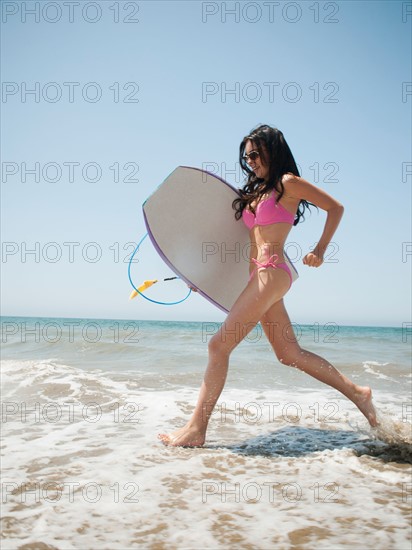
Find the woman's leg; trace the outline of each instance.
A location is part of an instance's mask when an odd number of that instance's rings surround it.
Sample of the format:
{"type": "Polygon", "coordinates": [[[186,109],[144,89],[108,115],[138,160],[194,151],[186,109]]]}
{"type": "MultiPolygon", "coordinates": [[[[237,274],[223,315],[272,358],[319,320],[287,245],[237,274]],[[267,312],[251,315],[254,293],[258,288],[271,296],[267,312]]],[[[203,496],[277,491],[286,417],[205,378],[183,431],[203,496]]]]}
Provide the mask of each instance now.
{"type": "Polygon", "coordinates": [[[324,383],[329,385],[338,390],[352,401],[364,415],[373,427],[377,425],[376,412],[372,403],[372,394],[370,388],[356,385],[342,374],[327,361],[321,357],[300,347],[298,343],[282,299],[270,307],[261,318],[262,327],[280,362],[286,365],[294,366],[324,383]]]}
{"type": "Polygon", "coordinates": [[[196,407],[191,419],[184,427],[170,434],[159,434],[159,438],[166,444],[184,446],[194,446],[203,445],[208,423],[214,407],[223,389],[227,374],[230,354],[240,342],[254,327],[268,308],[275,302],[281,299],[287,291],[290,285],[289,275],[284,271],[270,268],[260,270],[248,284],[233,306],[218,332],[211,338],[208,345],[209,359],[196,407]]]}

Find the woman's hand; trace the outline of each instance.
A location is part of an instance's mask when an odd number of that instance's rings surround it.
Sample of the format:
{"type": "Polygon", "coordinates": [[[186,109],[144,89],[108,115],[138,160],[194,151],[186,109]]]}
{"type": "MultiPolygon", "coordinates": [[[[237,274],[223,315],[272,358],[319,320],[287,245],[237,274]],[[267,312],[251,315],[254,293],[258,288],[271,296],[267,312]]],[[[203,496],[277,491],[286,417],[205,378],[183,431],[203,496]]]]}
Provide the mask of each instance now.
{"type": "Polygon", "coordinates": [[[307,265],[311,267],[320,267],[324,261],[323,257],[323,253],[321,253],[317,247],[315,249],[304,256],[303,260],[303,264],[307,265]]]}

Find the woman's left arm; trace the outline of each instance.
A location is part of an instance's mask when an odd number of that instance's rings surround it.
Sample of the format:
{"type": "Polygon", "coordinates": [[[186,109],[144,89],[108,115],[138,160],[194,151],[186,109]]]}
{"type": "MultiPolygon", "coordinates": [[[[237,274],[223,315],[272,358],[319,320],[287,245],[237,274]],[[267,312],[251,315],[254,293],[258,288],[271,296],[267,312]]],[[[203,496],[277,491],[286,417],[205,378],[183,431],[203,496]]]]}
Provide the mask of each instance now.
{"type": "Polygon", "coordinates": [[[290,176],[285,182],[285,189],[289,196],[310,202],[327,212],[327,217],[323,232],[315,249],[307,254],[303,259],[303,264],[313,267],[319,267],[323,262],[324,254],[338,226],[343,215],[344,209],[343,205],[327,193],[304,179],[296,176],[290,176]]]}

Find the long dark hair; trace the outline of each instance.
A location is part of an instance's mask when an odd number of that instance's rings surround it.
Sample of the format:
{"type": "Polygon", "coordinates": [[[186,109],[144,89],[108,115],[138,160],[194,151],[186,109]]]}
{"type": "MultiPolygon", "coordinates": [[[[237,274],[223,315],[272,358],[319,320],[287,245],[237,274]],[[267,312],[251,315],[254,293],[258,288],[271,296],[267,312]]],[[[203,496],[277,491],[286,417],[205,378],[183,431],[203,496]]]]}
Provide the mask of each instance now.
{"type": "MultiPolygon", "coordinates": [[[[233,201],[232,208],[236,210],[235,218],[239,220],[245,207],[250,208],[255,215],[255,212],[251,204],[256,201],[263,195],[273,190],[277,191],[276,201],[280,200],[284,193],[284,186],[282,182],[282,175],[289,173],[300,176],[295,160],[282,132],[278,129],[267,125],[260,125],[252,130],[250,134],[244,137],[240,145],[239,152],[239,163],[243,171],[247,177],[245,185],[239,191],[240,196],[233,201]],[[254,149],[258,151],[264,164],[269,165],[269,170],[267,180],[264,180],[256,176],[244,159],[245,148],[248,141],[252,141],[254,149]]],[[[299,204],[293,225],[297,225],[301,219],[304,220],[304,209],[310,206],[317,206],[302,199],[299,204]]]]}

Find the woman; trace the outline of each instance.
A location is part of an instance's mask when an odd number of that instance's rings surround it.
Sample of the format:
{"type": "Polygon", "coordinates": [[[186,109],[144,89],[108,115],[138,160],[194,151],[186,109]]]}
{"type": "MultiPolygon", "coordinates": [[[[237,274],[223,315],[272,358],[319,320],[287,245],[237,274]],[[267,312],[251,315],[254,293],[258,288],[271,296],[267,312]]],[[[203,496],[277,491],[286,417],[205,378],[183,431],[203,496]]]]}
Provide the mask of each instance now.
{"type": "Polygon", "coordinates": [[[352,401],[364,415],[372,427],[377,425],[370,387],[357,386],[321,357],[299,346],[283,301],[292,283],[291,273],[283,255],[284,245],[292,226],[298,223],[305,209],[311,204],[326,211],[327,217],[322,235],[317,246],[303,258],[303,263],[310,267],[322,266],[324,253],[336,230],[343,214],[344,207],[328,194],[300,177],[295,161],[282,133],[277,129],[262,124],[244,138],[240,146],[240,163],[247,176],[247,181],[233,205],[236,219],[242,218],[250,231],[251,246],[250,267],[250,279],[219,330],[208,343],[209,359],[197,404],[191,419],[184,427],[170,434],[159,434],[159,438],[167,445],[178,446],[200,446],[204,444],[208,422],[225,383],[230,353],[259,321],[279,361],[284,364],[295,367],[338,390],[352,401]]]}

